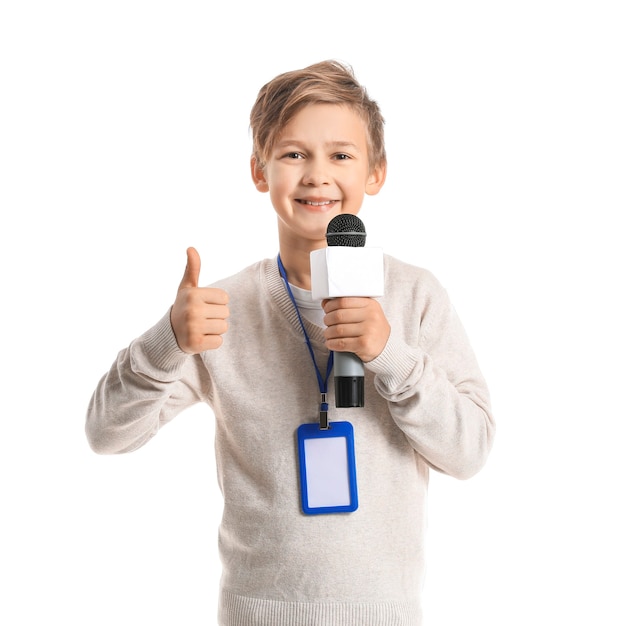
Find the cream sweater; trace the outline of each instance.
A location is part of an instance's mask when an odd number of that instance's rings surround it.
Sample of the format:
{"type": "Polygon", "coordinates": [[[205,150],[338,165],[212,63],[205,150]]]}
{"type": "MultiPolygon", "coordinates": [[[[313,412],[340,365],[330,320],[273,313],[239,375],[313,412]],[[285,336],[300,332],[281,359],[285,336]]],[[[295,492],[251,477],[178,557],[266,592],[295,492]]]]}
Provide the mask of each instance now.
{"type": "MultiPolygon", "coordinates": [[[[392,331],[384,351],[366,366],[366,407],[334,409],[331,376],[329,390],[330,420],[351,422],[354,428],[359,508],[351,513],[306,516],[301,512],[295,431],[301,423],[318,421],[319,387],[296,313],[273,259],[261,261],[218,283],[230,296],[229,328],[221,348],[190,357],[178,349],[168,315],[124,350],[100,382],[89,405],[86,423],[87,438],[96,453],[130,452],[145,444],[162,426],[191,404],[204,401],[214,410],[218,477],[224,504],[219,539],[222,568],[218,623],[222,626],[416,626],[421,624],[421,588],[423,583],[426,500],[429,467],[464,480],[477,472],[486,461],[495,434],[487,388],[463,329],[442,287],[430,273],[385,255],[385,296],[380,300],[392,331]]],[[[305,321],[320,369],[324,373],[328,355],[323,343],[323,328],[305,321]]]]}

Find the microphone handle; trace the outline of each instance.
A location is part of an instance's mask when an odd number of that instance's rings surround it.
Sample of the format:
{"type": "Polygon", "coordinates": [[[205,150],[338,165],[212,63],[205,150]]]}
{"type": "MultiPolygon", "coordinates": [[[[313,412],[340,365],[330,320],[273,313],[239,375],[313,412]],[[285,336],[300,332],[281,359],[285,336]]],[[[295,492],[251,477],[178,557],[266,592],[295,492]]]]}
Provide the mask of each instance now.
{"type": "Polygon", "coordinates": [[[348,352],[334,352],[334,375],[336,408],[364,407],[364,367],[362,362],[355,354],[348,352]]]}

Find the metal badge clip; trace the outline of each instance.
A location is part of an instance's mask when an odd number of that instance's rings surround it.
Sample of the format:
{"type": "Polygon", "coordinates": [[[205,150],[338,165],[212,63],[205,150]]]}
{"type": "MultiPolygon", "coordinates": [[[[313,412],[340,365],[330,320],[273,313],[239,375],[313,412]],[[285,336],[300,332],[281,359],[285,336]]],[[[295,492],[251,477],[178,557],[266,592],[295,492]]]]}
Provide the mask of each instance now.
{"type": "Polygon", "coordinates": [[[328,430],[329,427],[328,414],[329,407],[327,401],[326,394],[321,392],[321,399],[319,416],[320,426],[319,426],[321,430],[328,430]]]}

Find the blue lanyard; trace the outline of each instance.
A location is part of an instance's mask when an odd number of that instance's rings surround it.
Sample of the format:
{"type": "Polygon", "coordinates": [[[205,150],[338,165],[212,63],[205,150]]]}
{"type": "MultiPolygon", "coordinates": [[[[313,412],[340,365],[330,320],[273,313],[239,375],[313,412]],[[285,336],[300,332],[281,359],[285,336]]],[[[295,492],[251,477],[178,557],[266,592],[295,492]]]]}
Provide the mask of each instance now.
{"type": "Polygon", "coordinates": [[[334,352],[330,351],[325,379],[323,379],[316,360],[309,336],[306,330],[298,307],[288,281],[287,274],[282,262],[279,253],[277,259],[280,274],[284,281],[290,298],[297,314],[314,367],[316,374],[321,397],[319,415],[320,429],[325,430],[329,428],[328,415],[327,391],[329,378],[334,362],[334,352]]]}

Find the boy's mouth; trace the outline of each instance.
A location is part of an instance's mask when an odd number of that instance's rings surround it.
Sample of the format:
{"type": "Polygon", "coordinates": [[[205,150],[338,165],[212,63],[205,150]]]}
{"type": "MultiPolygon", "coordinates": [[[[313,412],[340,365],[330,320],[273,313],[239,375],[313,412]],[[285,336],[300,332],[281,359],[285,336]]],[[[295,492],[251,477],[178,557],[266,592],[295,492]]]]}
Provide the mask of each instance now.
{"type": "Polygon", "coordinates": [[[327,206],[335,203],[337,201],[335,200],[329,200],[315,201],[302,199],[298,199],[297,201],[302,204],[310,206],[318,207],[327,206]]]}

